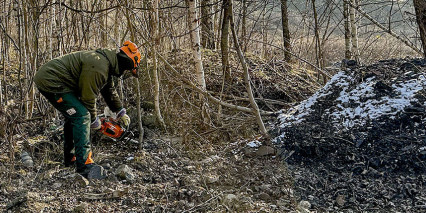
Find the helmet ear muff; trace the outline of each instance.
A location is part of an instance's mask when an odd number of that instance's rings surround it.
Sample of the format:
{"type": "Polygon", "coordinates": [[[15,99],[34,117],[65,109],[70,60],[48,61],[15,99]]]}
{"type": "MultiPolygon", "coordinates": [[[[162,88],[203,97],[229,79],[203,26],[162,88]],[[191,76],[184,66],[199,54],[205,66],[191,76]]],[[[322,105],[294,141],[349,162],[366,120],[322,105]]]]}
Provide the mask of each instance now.
{"type": "Polygon", "coordinates": [[[135,68],[131,71],[132,73],[132,75],[137,78],[138,78],[138,74],[137,69],[139,68],[135,68]]]}

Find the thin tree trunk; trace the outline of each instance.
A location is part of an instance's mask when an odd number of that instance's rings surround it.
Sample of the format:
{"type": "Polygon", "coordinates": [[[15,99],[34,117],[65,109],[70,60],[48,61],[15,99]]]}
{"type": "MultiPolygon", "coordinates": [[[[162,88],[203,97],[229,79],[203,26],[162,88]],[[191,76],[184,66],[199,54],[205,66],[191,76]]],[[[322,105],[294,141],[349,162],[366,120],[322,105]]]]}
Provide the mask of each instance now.
{"type": "MultiPolygon", "coordinates": [[[[351,7],[350,10],[350,17],[351,29],[352,47],[352,51],[354,59],[358,62],[359,62],[359,55],[358,42],[358,38],[357,27],[355,17],[355,11],[354,7],[351,7]]],[[[356,5],[355,0],[351,0],[351,4],[354,5],[356,5]]]]}
{"type": "MultiPolygon", "coordinates": [[[[5,41],[6,39],[4,34],[2,34],[1,38],[0,36],[1,42],[1,47],[0,49],[2,57],[2,67],[3,75],[4,75],[5,71],[6,64],[5,60],[6,61],[5,57],[6,53],[5,41]]],[[[4,76],[3,77],[3,79],[0,79],[0,111],[3,111],[4,109],[5,103],[3,101],[3,82],[4,76]]]]}
{"type": "Polygon", "coordinates": [[[162,116],[159,102],[160,92],[160,86],[158,72],[158,68],[157,51],[159,47],[159,29],[158,31],[159,25],[158,0],[153,0],[151,5],[152,13],[151,24],[153,35],[153,47],[151,51],[153,63],[153,67],[154,89],[154,102],[156,117],[163,129],[165,129],[165,124],[162,116]]]}
{"type": "MultiPolygon", "coordinates": [[[[137,78],[133,78],[134,90],[136,90],[137,100],[137,115],[138,121],[137,119],[138,124],[139,136],[139,143],[141,146],[143,142],[144,128],[143,130],[142,119],[141,102],[141,98],[139,81],[137,78]]],[[[129,9],[126,9],[126,14],[127,24],[129,28],[131,33],[130,36],[132,41],[135,41],[135,32],[133,24],[133,22],[131,22],[131,18],[129,14],[129,9]]],[[[126,4],[128,8],[130,5],[128,1],[129,0],[126,0],[126,4]]]]}
{"type": "Polygon", "coordinates": [[[314,17],[314,31],[315,35],[316,47],[317,66],[318,66],[322,69],[324,68],[322,52],[321,44],[320,39],[319,32],[319,28],[317,12],[315,2],[315,0],[312,0],[312,6],[314,17]]]}
{"type": "MultiPolygon", "coordinates": [[[[24,107],[25,102],[24,101],[24,95],[23,90],[24,92],[24,87],[22,84],[22,78],[21,76],[23,67],[24,65],[25,66],[25,62],[21,59],[23,59],[23,55],[25,50],[22,37],[23,32],[26,32],[22,29],[23,23],[22,18],[23,20],[21,4],[18,0],[17,5],[17,25],[18,23],[17,32],[18,36],[19,54],[19,60],[18,77],[20,96],[20,102],[21,102],[19,110],[19,114],[22,115],[22,110],[24,107]]],[[[25,67],[24,67],[24,71],[25,71],[25,67]]]]}
{"type": "Polygon", "coordinates": [[[33,38],[32,36],[33,46],[32,44],[33,49],[30,54],[31,68],[29,71],[30,72],[29,77],[30,77],[29,84],[29,93],[28,95],[30,100],[29,101],[29,118],[31,118],[34,110],[35,98],[35,87],[32,81],[34,75],[38,66],[38,62],[39,40],[39,7],[37,2],[33,0],[30,0],[32,8],[32,26],[33,38]]]}
{"type": "Polygon", "coordinates": [[[229,22],[232,11],[230,9],[230,1],[232,0],[223,0],[223,18],[222,22],[221,39],[221,44],[222,64],[222,69],[226,80],[229,81],[231,78],[231,73],[229,65],[229,22]]]}
{"type": "MultiPolygon", "coordinates": [[[[99,13],[99,18],[100,38],[101,36],[100,42],[102,47],[106,47],[107,46],[107,42],[108,38],[107,38],[108,20],[108,13],[106,12],[101,12],[103,13],[99,13]]],[[[102,9],[102,6],[107,7],[107,1],[105,1],[100,3],[100,8],[98,9],[102,9]]]]}
{"type": "Polygon", "coordinates": [[[220,42],[221,33],[221,29],[222,15],[223,11],[224,10],[220,9],[220,12],[217,12],[221,6],[221,4],[217,3],[213,8],[213,9],[215,12],[213,19],[213,30],[215,38],[214,37],[215,43],[215,50],[217,50],[219,46],[220,42]]]}
{"type": "Polygon", "coordinates": [[[266,16],[266,7],[264,7],[262,13],[262,21],[261,28],[262,42],[263,40],[262,47],[262,57],[265,58],[267,57],[267,49],[268,45],[267,41],[268,37],[267,33],[267,29],[266,29],[268,25],[267,23],[266,16]]]}
{"type": "MultiPolygon", "coordinates": [[[[2,41],[4,44],[4,51],[2,55],[3,59],[3,77],[2,81],[4,86],[3,93],[3,104],[1,104],[2,108],[6,106],[5,105],[8,101],[7,88],[7,84],[6,75],[7,77],[6,69],[7,71],[6,64],[9,69],[9,44],[12,42],[8,39],[6,39],[8,32],[9,14],[6,13],[6,11],[2,11],[3,14],[5,14],[2,20],[4,20],[4,25],[2,24],[4,28],[4,32],[3,33],[4,37],[2,41]]],[[[4,10],[6,10],[7,9],[7,5],[5,0],[3,6],[4,10]]],[[[9,5],[9,11],[11,11],[10,9],[12,6],[12,4],[9,5]]]]}
{"type": "Polygon", "coordinates": [[[202,44],[203,48],[214,49],[215,43],[214,45],[215,38],[213,29],[212,12],[211,0],[201,0],[201,20],[202,44]]]}
{"type": "Polygon", "coordinates": [[[198,85],[202,87],[205,90],[206,86],[202,61],[201,50],[200,40],[199,27],[197,15],[196,10],[196,0],[186,0],[187,5],[189,9],[188,10],[188,22],[190,28],[191,46],[192,51],[195,64],[197,80],[198,85]]]}
{"type": "Polygon", "coordinates": [[[241,27],[242,25],[241,32],[242,30],[241,35],[242,39],[241,46],[244,47],[246,46],[247,40],[246,35],[247,37],[247,0],[242,0],[242,8],[243,6],[242,15],[242,20],[241,27]]]}
{"type": "Polygon", "coordinates": [[[230,17],[230,25],[233,37],[235,47],[237,51],[240,62],[241,62],[244,73],[244,80],[246,88],[249,97],[251,108],[252,106],[254,116],[255,116],[260,130],[263,135],[267,138],[269,138],[269,136],[262,120],[262,118],[260,114],[260,111],[256,102],[251,88],[250,77],[247,65],[243,54],[240,47],[235,29],[235,26],[232,11],[232,0],[229,1],[230,17]]]}
{"type": "MultiPolygon", "coordinates": [[[[193,54],[193,58],[194,60],[196,73],[197,83],[201,88],[206,89],[206,85],[205,81],[203,65],[202,60],[200,40],[199,25],[198,17],[196,10],[197,0],[185,0],[188,7],[188,25],[190,29],[191,46],[193,54]]],[[[205,99],[201,93],[199,98],[200,98],[202,105],[202,111],[201,115],[205,123],[210,123],[210,117],[207,111],[207,102],[203,100],[205,99]]]]}
{"type": "Polygon", "coordinates": [[[343,16],[344,20],[345,36],[345,59],[351,59],[351,34],[350,30],[349,13],[349,7],[347,2],[345,1],[343,1],[343,16]]]}
{"type": "Polygon", "coordinates": [[[419,28],[420,34],[420,39],[422,43],[423,49],[423,55],[425,59],[426,57],[426,1],[424,0],[413,0],[414,5],[416,13],[417,23],[419,28]]]}
{"type": "Polygon", "coordinates": [[[281,9],[282,21],[283,35],[284,53],[285,59],[288,64],[290,62],[292,57],[291,56],[290,52],[292,51],[291,48],[291,41],[288,21],[289,21],[288,17],[288,13],[287,0],[281,0],[281,9]]]}

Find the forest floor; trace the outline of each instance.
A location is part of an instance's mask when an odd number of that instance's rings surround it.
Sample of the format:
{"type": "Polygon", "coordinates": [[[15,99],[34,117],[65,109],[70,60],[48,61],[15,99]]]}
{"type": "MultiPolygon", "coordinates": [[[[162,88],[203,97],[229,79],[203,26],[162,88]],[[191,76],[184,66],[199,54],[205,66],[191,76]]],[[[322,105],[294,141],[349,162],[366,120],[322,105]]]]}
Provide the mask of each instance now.
{"type": "MultiPolygon", "coordinates": [[[[305,208],[299,205],[293,191],[293,179],[287,169],[286,163],[276,156],[276,150],[270,147],[256,148],[246,146],[259,139],[255,120],[249,115],[223,110],[224,116],[229,116],[211,130],[198,127],[195,123],[198,116],[195,104],[188,102],[198,99],[174,77],[165,72],[163,77],[164,91],[169,98],[164,100],[167,107],[163,110],[170,127],[179,130],[169,134],[156,130],[155,125],[149,119],[144,120],[145,130],[145,137],[142,149],[136,144],[116,142],[104,137],[95,139],[92,145],[95,161],[106,169],[108,176],[105,180],[88,180],[75,173],[75,168],[65,168],[62,163],[62,129],[60,120],[34,120],[17,125],[19,130],[13,137],[15,144],[15,159],[11,164],[6,145],[0,155],[0,188],[0,209],[12,212],[200,212],[287,212],[305,208]],[[27,167],[20,156],[25,150],[33,160],[34,167],[27,167]]],[[[256,57],[248,57],[256,93],[262,95],[259,106],[264,110],[276,111],[309,97],[319,86],[307,70],[295,69],[291,72],[285,72],[286,68],[281,60],[263,61],[256,57]]],[[[204,60],[208,90],[218,93],[221,88],[220,54],[206,50],[204,60]]],[[[235,70],[233,87],[229,87],[228,101],[244,105],[248,104],[247,100],[234,99],[234,97],[244,97],[245,88],[240,74],[238,62],[234,54],[231,58],[231,68],[235,70]]],[[[187,58],[191,58],[191,51],[179,51],[169,57],[172,64],[178,69],[191,75],[187,58]]],[[[149,84],[143,84],[148,86],[144,92],[146,100],[150,98],[149,84]]],[[[145,109],[144,119],[152,117],[152,111],[145,109]]],[[[133,121],[136,116],[134,109],[127,108],[133,121]]],[[[270,123],[277,120],[276,116],[268,119],[270,123]]],[[[133,130],[138,129],[133,122],[133,130]]],[[[130,100],[130,106],[135,102],[130,100]]]]}
{"type": "MultiPolygon", "coordinates": [[[[218,150],[207,152],[194,151],[191,153],[182,149],[183,145],[181,138],[162,136],[146,139],[143,150],[139,150],[136,144],[131,145],[120,142],[104,140],[94,145],[95,160],[109,172],[106,180],[87,180],[74,173],[74,168],[65,168],[60,162],[52,160],[46,161],[41,155],[34,157],[34,168],[27,168],[19,163],[13,171],[3,165],[0,168],[1,176],[10,178],[0,180],[1,189],[0,196],[0,208],[14,212],[163,212],[199,212],[211,211],[215,212],[232,211],[242,212],[251,211],[291,211],[297,203],[293,194],[291,179],[284,163],[278,159],[271,156],[257,156],[246,158],[240,147],[245,145],[246,141],[235,142],[218,150]]],[[[57,147],[52,150],[61,149],[57,147]]]]}
{"type": "MultiPolygon", "coordinates": [[[[106,169],[108,176],[105,180],[88,180],[75,173],[73,167],[65,168],[62,163],[62,124],[51,121],[33,121],[18,125],[18,131],[12,138],[16,141],[15,159],[11,164],[6,147],[1,147],[0,163],[0,209],[12,212],[231,212],[307,212],[311,211],[370,212],[390,211],[421,212],[426,208],[425,176],[426,140],[426,87],[425,80],[426,62],[422,60],[394,60],[382,61],[369,66],[345,65],[334,69],[339,72],[323,87],[317,83],[319,76],[315,72],[304,69],[291,69],[280,60],[263,61],[253,56],[248,56],[253,86],[260,108],[266,111],[276,111],[283,109],[278,117],[263,117],[274,137],[274,148],[260,145],[261,137],[257,135],[255,120],[250,115],[223,110],[225,117],[221,122],[213,121],[210,127],[198,126],[197,98],[188,87],[181,86],[177,78],[164,71],[163,91],[169,99],[164,99],[166,107],[163,111],[171,128],[179,130],[165,133],[156,129],[149,122],[145,122],[145,139],[142,145],[125,142],[116,142],[104,137],[97,137],[93,142],[94,160],[106,169]],[[32,158],[34,166],[29,167],[20,155],[25,150],[32,158]]],[[[207,51],[203,56],[208,90],[218,97],[222,87],[219,53],[207,51]]],[[[244,106],[248,105],[242,79],[235,77],[222,98],[230,102],[244,106]]],[[[184,51],[169,55],[169,59],[178,70],[189,73],[188,62],[191,53],[184,51]]],[[[231,67],[236,76],[241,75],[236,57],[231,56],[231,67]]],[[[215,106],[209,105],[213,109],[212,120],[218,119],[215,106]]],[[[135,119],[135,110],[129,109],[129,115],[135,119]]]]}

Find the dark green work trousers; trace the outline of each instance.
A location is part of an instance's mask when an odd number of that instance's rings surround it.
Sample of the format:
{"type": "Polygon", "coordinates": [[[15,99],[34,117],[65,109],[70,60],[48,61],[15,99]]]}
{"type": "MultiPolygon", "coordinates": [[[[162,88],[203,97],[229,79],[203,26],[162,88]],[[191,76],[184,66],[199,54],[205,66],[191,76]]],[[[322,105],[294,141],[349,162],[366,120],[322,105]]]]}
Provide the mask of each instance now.
{"type": "Polygon", "coordinates": [[[75,149],[75,153],[77,166],[77,170],[84,170],[87,159],[90,158],[90,124],[91,120],[89,112],[74,93],[52,93],[40,91],[46,98],[56,109],[62,113],[65,118],[64,131],[64,161],[66,165],[70,163],[73,156],[71,152],[74,147],[75,149]]]}

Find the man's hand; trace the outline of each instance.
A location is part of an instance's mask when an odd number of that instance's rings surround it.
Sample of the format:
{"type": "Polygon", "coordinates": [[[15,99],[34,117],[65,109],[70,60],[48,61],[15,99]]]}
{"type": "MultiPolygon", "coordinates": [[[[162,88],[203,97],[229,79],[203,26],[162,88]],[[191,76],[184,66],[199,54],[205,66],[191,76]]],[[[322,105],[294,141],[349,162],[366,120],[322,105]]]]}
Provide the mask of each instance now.
{"type": "Polygon", "coordinates": [[[120,120],[127,128],[130,124],[130,118],[126,113],[126,109],[124,108],[120,110],[117,114],[117,120],[120,120]]]}
{"type": "Polygon", "coordinates": [[[98,117],[96,117],[96,119],[91,123],[90,128],[93,130],[97,130],[101,129],[101,123],[98,117]]]}

